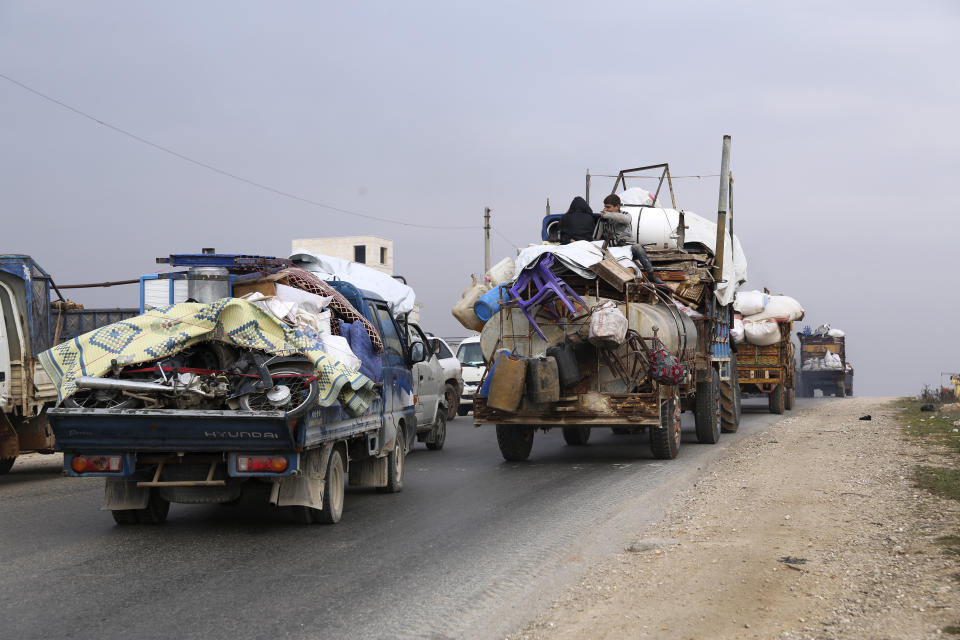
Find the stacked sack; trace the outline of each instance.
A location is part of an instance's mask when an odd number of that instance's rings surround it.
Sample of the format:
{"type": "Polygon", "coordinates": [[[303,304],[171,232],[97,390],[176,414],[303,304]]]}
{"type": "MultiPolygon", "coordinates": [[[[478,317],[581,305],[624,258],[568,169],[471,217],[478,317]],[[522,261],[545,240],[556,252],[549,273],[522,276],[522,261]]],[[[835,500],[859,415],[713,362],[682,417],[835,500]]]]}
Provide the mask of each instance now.
{"type": "Polygon", "coordinates": [[[734,302],[735,315],[731,335],[737,344],[746,342],[758,346],[770,346],[778,343],[782,337],[778,322],[802,320],[805,313],[800,303],[791,297],[782,295],[772,295],[759,291],[739,291],[734,302]]]}

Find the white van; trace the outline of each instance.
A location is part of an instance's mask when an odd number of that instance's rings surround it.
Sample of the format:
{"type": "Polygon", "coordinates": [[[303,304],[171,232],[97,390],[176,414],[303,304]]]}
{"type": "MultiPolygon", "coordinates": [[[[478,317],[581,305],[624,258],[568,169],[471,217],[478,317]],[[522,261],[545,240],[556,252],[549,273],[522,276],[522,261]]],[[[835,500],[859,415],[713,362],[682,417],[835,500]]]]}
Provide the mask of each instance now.
{"type": "Polygon", "coordinates": [[[463,389],[458,410],[459,415],[463,416],[472,410],[473,396],[477,392],[481,380],[486,370],[485,363],[480,344],[480,335],[476,335],[467,338],[460,343],[457,353],[457,357],[461,364],[462,369],[463,389]]]}

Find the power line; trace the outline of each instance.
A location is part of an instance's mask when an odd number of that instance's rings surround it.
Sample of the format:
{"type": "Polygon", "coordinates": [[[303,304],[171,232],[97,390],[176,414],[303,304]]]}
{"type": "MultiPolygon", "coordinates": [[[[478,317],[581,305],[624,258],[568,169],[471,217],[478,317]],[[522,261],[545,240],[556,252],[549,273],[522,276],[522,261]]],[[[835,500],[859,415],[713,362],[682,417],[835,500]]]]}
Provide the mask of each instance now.
{"type": "MultiPolygon", "coordinates": [[[[701,175],[689,175],[671,176],[672,179],[701,179],[711,177],[719,177],[720,174],[705,174],[701,175]]],[[[662,176],[640,175],[630,175],[625,177],[632,179],[641,179],[660,180],[662,176]]],[[[603,174],[591,174],[591,177],[605,177],[616,178],[620,177],[619,175],[603,174]]]]}
{"type": "Polygon", "coordinates": [[[520,248],[515,244],[506,236],[497,229],[491,226],[491,230],[516,249],[520,248]]]}
{"type": "Polygon", "coordinates": [[[59,106],[73,113],[146,145],[190,163],[221,175],[272,193],[307,204],[354,216],[372,220],[416,228],[451,230],[478,229],[479,225],[461,226],[449,226],[413,223],[384,218],[333,206],[291,193],[221,169],[209,164],[185,155],[100,119],[35,89],[0,72],[0,77],[17,86],[41,98],[59,106]]]}

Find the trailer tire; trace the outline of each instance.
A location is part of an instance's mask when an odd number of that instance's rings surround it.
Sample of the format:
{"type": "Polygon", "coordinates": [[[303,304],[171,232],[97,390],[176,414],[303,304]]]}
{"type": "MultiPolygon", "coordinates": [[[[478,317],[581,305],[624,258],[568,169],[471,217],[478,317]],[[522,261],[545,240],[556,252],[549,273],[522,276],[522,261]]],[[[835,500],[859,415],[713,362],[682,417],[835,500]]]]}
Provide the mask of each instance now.
{"type": "Polygon", "coordinates": [[[721,418],[721,431],[725,433],[735,433],[738,429],[741,415],[740,398],[740,391],[738,379],[738,371],[735,351],[731,351],[729,370],[729,381],[720,381],[718,386],[720,398],[721,418]]]}
{"type": "Polygon", "coordinates": [[[0,459],[0,475],[3,475],[9,472],[15,463],[16,457],[8,458],[0,459]]]}
{"type": "Polygon", "coordinates": [[[779,414],[783,414],[785,410],[784,389],[782,384],[778,384],[774,388],[768,395],[768,407],[770,413],[779,414]]]}
{"type": "Polygon", "coordinates": [[[617,435],[629,435],[632,431],[628,428],[624,427],[612,427],[612,432],[617,435]]]}
{"type": "Polygon", "coordinates": [[[497,424],[496,428],[497,442],[504,460],[518,462],[528,460],[532,447],[535,431],[534,427],[497,424]]]}
{"type": "Polygon", "coordinates": [[[406,448],[406,443],[405,430],[401,425],[397,431],[395,446],[393,450],[388,454],[388,472],[387,485],[383,487],[378,487],[377,491],[383,493],[395,493],[400,492],[403,488],[403,477],[406,448]]]}
{"type": "Polygon", "coordinates": [[[447,428],[447,415],[438,408],[437,415],[433,429],[433,435],[432,442],[428,440],[426,443],[427,448],[431,450],[440,450],[443,448],[445,440],[447,428]]]}
{"type": "Polygon", "coordinates": [[[469,412],[471,408],[471,405],[464,405],[460,404],[462,405],[458,405],[457,411],[457,415],[462,416],[466,416],[469,412]]]}
{"type": "Polygon", "coordinates": [[[678,393],[675,389],[673,398],[660,400],[660,427],[650,427],[650,446],[653,457],[659,459],[674,459],[678,455],[681,438],[680,420],[681,415],[678,393]]]}
{"type": "Polygon", "coordinates": [[[784,400],[784,406],[786,410],[792,410],[795,405],[795,389],[791,388],[787,388],[784,400]]]}
{"type": "Polygon", "coordinates": [[[719,387],[719,374],[717,370],[711,367],[708,380],[696,383],[695,400],[695,415],[696,433],[699,444],[715,444],[719,441],[722,424],[722,416],[719,387]]]}
{"type": "Polygon", "coordinates": [[[340,448],[334,447],[331,452],[327,465],[324,483],[324,492],[321,511],[312,510],[313,520],[323,524],[335,524],[339,522],[342,516],[345,491],[345,468],[342,454],[340,448]]]}
{"type": "Polygon", "coordinates": [[[563,438],[567,445],[572,446],[585,446],[588,442],[591,429],[588,427],[563,427],[562,430],[563,438]]]}

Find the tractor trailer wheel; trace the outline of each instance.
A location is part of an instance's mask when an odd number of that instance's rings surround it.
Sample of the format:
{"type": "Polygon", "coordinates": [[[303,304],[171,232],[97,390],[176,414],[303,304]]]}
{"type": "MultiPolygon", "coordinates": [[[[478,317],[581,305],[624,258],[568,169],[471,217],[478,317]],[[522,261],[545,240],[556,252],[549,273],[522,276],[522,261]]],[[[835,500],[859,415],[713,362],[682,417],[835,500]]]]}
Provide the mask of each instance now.
{"type": "Polygon", "coordinates": [[[695,399],[695,417],[696,431],[698,442],[705,444],[717,444],[721,431],[721,407],[719,387],[719,372],[711,367],[708,379],[696,384],[695,399]]]}
{"type": "Polygon", "coordinates": [[[534,427],[511,425],[498,425],[496,426],[497,442],[503,458],[508,461],[526,461],[531,453],[535,430],[534,427]]]}

